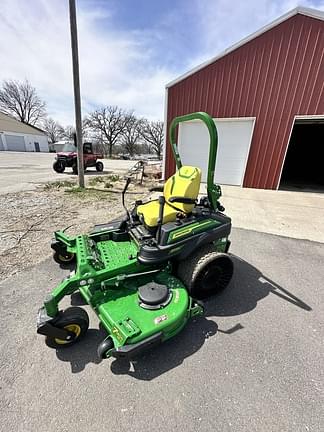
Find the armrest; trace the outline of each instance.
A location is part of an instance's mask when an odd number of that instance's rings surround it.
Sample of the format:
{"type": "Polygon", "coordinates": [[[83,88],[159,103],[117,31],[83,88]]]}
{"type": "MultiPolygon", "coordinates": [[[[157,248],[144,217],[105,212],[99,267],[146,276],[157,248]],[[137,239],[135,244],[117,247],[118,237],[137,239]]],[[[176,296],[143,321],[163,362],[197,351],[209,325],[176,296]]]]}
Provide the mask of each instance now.
{"type": "Polygon", "coordinates": [[[171,203],[175,203],[190,204],[195,204],[196,202],[196,200],[191,198],[183,197],[173,196],[175,197],[171,197],[167,200],[171,203]]]}

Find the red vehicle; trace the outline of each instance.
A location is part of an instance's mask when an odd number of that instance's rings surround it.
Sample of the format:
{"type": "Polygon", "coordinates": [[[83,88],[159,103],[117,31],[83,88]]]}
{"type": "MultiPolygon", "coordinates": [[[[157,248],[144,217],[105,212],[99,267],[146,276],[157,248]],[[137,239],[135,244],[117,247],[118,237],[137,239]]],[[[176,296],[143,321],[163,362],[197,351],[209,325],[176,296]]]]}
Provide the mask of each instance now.
{"type": "MultiPolygon", "coordinates": [[[[63,173],[66,167],[71,167],[74,174],[78,174],[77,159],[77,149],[72,143],[68,143],[63,146],[62,152],[57,153],[55,162],[53,164],[53,169],[58,173],[63,173]]],[[[90,167],[95,167],[98,172],[102,172],[104,168],[103,162],[97,160],[103,158],[103,154],[95,153],[93,151],[92,143],[87,142],[83,144],[84,162],[84,168],[85,170],[90,167]]]]}

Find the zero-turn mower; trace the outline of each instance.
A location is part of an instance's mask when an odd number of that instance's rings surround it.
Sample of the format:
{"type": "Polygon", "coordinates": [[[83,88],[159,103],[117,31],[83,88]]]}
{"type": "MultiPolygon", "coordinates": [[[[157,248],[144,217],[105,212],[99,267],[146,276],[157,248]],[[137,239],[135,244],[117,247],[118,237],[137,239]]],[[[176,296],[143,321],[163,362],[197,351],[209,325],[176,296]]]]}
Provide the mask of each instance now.
{"type": "Polygon", "coordinates": [[[107,333],[107,337],[98,345],[98,354],[100,358],[117,357],[131,357],[145,349],[171,338],[183,329],[189,319],[203,314],[202,300],[223,290],[230,282],[233,272],[232,260],[227,253],[230,245],[231,219],[223,214],[224,208],[220,205],[221,187],[214,184],[214,176],[217,148],[217,130],[213,119],[205,113],[200,112],[174,118],[170,128],[170,140],[178,171],[168,179],[160,190],[163,194],[157,199],[146,202],[136,201],[133,211],[126,210],[124,198],[131,178],[127,178],[121,201],[126,211],[126,217],[96,226],[87,234],[69,236],[63,231],[55,231],[52,246],[55,261],[62,263],[75,263],[75,269],[48,296],[38,314],[37,332],[46,336],[50,345],[58,348],[71,345],[80,340],[87,332],[89,321],[86,311],[79,307],[71,307],[61,311],[58,304],[66,296],[78,291],[84,299],[94,310],[107,333]],[[202,171],[198,167],[182,165],[176,142],[176,129],[179,123],[198,119],[205,124],[209,132],[210,144],[207,180],[207,196],[198,198],[202,171]]]}

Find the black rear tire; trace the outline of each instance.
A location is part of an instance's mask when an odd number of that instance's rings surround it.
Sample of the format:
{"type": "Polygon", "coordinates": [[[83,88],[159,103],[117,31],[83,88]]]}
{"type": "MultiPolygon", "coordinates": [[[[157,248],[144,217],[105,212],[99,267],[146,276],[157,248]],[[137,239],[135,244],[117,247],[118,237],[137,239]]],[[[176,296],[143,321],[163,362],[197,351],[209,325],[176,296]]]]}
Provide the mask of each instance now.
{"type": "Polygon", "coordinates": [[[59,173],[63,173],[65,169],[65,165],[63,161],[58,160],[53,163],[53,168],[55,172],[59,173]]]}
{"type": "Polygon", "coordinates": [[[177,273],[179,277],[186,286],[190,296],[196,299],[204,299],[219,293],[227,287],[233,275],[233,263],[228,254],[215,251],[214,245],[207,245],[197,250],[193,255],[189,256],[186,260],[179,263],[177,273]]]}
{"type": "Polygon", "coordinates": [[[102,172],[104,168],[104,166],[102,162],[101,163],[100,161],[96,162],[96,166],[95,164],[97,172],[102,172]]]}
{"type": "Polygon", "coordinates": [[[61,328],[65,328],[72,333],[74,333],[74,337],[70,340],[62,340],[48,336],[47,335],[46,342],[47,345],[53,348],[61,348],[65,347],[70,346],[79,341],[86,333],[88,329],[89,325],[89,318],[87,312],[83,309],[79,307],[68,307],[62,314],[54,324],[57,327],[61,328]]]}
{"type": "Polygon", "coordinates": [[[98,345],[97,351],[98,357],[102,359],[106,359],[106,352],[111,349],[114,348],[114,344],[112,339],[113,338],[109,337],[105,339],[98,345]]]}
{"type": "Polygon", "coordinates": [[[77,162],[75,162],[72,166],[72,170],[75,175],[79,174],[78,173],[78,169],[77,162]]]}

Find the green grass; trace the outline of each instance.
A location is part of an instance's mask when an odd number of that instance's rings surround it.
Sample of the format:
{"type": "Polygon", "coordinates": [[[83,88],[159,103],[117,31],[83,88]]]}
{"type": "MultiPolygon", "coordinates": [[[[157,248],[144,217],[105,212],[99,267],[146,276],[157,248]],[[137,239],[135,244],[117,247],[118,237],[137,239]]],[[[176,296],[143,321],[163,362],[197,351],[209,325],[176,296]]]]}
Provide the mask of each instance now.
{"type": "Polygon", "coordinates": [[[89,188],[80,188],[75,181],[67,180],[49,182],[44,185],[44,191],[56,191],[64,189],[64,192],[73,196],[79,199],[88,201],[93,200],[107,200],[114,201],[118,198],[112,194],[107,190],[113,187],[115,182],[119,181],[120,177],[117,175],[111,175],[107,176],[97,176],[90,178],[88,182],[89,188]]]}
{"type": "Polygon", "coordinates": [[[110,193],[104,190],[88,188],[73,187],[65,190],[65,193],[69,194],[72,196],[81,200],[89,201],[94,200],[104,200],[115,201],[117,198],[110,193]]]}
{"type": "Polygon", "coordinates": [[[113,181],[113,183],[118,181],[121,180],[119,175],[110,175],[107,177],[112,183],[113,181]]]}
{"type": "Polygon", "coordinates": [[[88,184],[93,187],[98,185],[103,184],[104,187],[108,189],[113,187],[113,183],[114,183],[120,180],[120,176],[118,175],[109,175],[107,176],[98,176],[90,178],[88,184]]]}
{"type": "Polygon", "coordinates": [[[64,181],[59,181],[49,182],[44,185],[44,190],[47,191],[55,189],[59,189],[67,187],[74,187],[76,182],[68,180],[62,180],[64,181]]]}
{"type": "Polygon", "coordinates": [[[88,183],[90,187],[91,186],[95,186],[101,183],[104,183],[106,179],[106,177],[104,176],[98,176],[90,178],[88,183]]]}

